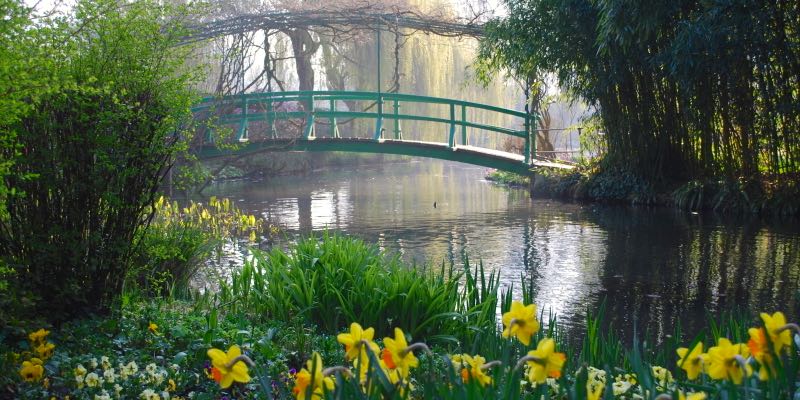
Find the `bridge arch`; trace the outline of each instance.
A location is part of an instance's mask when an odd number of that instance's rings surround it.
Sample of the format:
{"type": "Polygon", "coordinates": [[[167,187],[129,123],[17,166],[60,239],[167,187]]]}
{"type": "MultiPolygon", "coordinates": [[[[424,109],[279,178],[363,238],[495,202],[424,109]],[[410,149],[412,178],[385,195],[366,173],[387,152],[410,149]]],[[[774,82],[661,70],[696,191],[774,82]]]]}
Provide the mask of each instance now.
{"type": "Polygon", "coordinates": [[[342,151],[408,155],[462,162],[527,175],[536,167],[571,168],[569,166],[536,159],[533,129],[536,116],[505,108],[458,100],[406,94],[346,91],[293,91],[287,92],[250,93],[219,98],[206,98],[192,110],[198,118],[213,119],[218,125],[233,125],[235,130],[235,146],[218,146],[208,134],[196,153],[201,159],[273,151],[342,151]],[[467,131],[469,127],[474,131],[520,138],[524,141],[523,155],[470,145],[467,131]],[[426,121],[444,126],[446,134],[441,142],[410,140],[404,139],[400,121],[426,121]],[[342,118],[373,120],[374,128],[355,137],[344,138],[339,135],[338,122],[342,118]],[[483,110],[511,117],[518,122],[509,127],[483,124],[470,118],[471,110],[483,110]],[[420,103],[447,108],[449,117],[401,113],[401,103],[420,103]],[[292,137],[283,137],[276,127],[277,121],[301,121],[302,130],[292,137]],[[336,106],[347,101],[374,101],[374,106],[364,111],[345,110],[336,106]],[[259,140],[252,140],[251,127],[256,124],[266,132],[259,140]],[[325,132],[318,132],[317,121],[327,121],[325,132]],[[285,107],[291,103],[296,107],[285,107]]]}

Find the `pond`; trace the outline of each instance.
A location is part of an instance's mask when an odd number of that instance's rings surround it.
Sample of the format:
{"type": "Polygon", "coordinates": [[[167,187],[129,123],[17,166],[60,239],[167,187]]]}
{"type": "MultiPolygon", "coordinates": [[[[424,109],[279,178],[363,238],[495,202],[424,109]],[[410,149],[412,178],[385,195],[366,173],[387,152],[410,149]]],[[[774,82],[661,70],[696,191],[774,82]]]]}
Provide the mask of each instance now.
{"type": "MultiPolygon", "coordinates": [[[[737,308],[752,311],[783,311],[790,320],[797,320],[800,280],[800,227],[797,223],[767,224],[755,219],[720,218],[710,215],[683,212],[668,208],[642,208],[565,203],[549,200],[530,200],[526,190],[504,188],[485,180],[486,168],[416,158],[411,162],[385,164],[381,166],[316,171],[303,176],[284,176],[261,181],[239,181],[219,183],[207,190],[205,194],[229,197],[241,208],[283,227],[284,243],[300,235],[327,229],[355,235],[418,264],[460,263],[464,254],[499,274],[503,286],[519,288],[524,278],[533,287],[538,308],[554,312],[565,326],[576,333],[584,331],[586,310],[595,310],[605,301],[606,317],[621,336],[630,339],[634,326],[658,339],[671,334],[678,323],[690,335],[706,324],[707,318],[737,308]]],[[[234,254],[232,260],[241,260],[241,254],[234,254]]]]}

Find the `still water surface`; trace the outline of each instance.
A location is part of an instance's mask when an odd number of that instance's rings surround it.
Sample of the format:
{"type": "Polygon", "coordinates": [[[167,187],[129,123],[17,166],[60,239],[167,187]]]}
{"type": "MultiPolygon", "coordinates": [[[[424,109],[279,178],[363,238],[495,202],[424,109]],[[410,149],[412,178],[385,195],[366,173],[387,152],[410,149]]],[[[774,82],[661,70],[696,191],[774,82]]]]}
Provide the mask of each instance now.
{"type": "Polygon", "coordinates": [[[306,176],[279,177],[263,181],[221,182],[206,193],[232,198],[242,208],[284,228],[287,241],[313,231],[334,230],[361,237],[418,264],[460,263],[463,253],[483,261],[485,268],[499,272],[502,285],[519,288],[522,276],[532,281],[538,307],[555,312],[571,331],[582,332],[587,309],[595,310],[605,298],[608,319],[622,336],[630,338],[633,324],[659,338],[671,333],[678,322],[691,334],[705,324],[706,318],[739,306],[752,310],[783,310],[790,320],[797,320],[800,279],[800,227],[796,223],[776,224],[727,219],[660,208],[638,208],[572,204],[529,199],[525,190],[508,189],[484,180],[485,168],[423,159],[409,163],[314,172],[306,176]]]}

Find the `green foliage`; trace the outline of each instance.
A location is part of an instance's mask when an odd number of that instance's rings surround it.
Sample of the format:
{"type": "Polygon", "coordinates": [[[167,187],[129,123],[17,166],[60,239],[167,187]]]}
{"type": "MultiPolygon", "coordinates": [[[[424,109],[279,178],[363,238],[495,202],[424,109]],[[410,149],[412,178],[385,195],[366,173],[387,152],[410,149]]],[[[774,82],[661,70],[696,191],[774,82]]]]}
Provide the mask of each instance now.
{"type": "Polygon", "coordinates": [[[405,266],[398,258],[386,255],[375,246],[353,238],[327,234],[319,238],[306,238],[291,246],[288,253],[278,249],[265,253],[254,251],[254,258],[246,262],[241,271],[234,272],[230,283],[221,283],[218,303],[225,304],[228,311],[246,313],[256,320],[273,319],[287,321],[300,318],[319,327],[323,332],[336,333],[354,321],[376,327],[378,334],[391,334],[393,327],[402,327],[414,337],[423,336],[435,342],[471,341],[475,330],[494,326],[498,281],[496,274],[485,276],[482,265],[473,270],[467,259],[464,273],[456,273],[452,266],[437,273],[423,268],[405,266]]]}
{"type": "Polygon", "coordinates": [[[798,85],[800,49],[797,45],[800,28],[800,6],[797,2],[745,0],[736,2],[692,0],[634,4],[624,1],[556,0],[506,0],[508,16],[489,22],[480,50],[479,71],[487,76],[507,68],[522,76],[540,76],[547,73],[555,74],[562,86],[598,107],[602,116],[609,165],[637,173],[651,183],[678,181],[707,176],[750,177],[765,173],[782,174],[800,172],[798,85]]]}
{"type": "MultiPolygon", "coordinates": [[[[91,398],[105,391],[113,395],[116,384],[123,398],[140,398],[143,391],[152,390],[163,399],[165,390],[170,397],[205,399],[232,398],[291,398],[295,378],[289,370],[303,368],[311,350],[321,353],[324,367],[343,366],[355,371],[344,358],[344,350],[335,338],[312,328],[269,319],[257,322],[243,312],[220,312],[205,302],[158,301],[133,299],[109,318],[82,318],[53,329],[47,340],[56,344],[54,355],[43,363],[47,386],[43,381],[23,382],[19,374],[20,362],[31,359],[34,352],[28,341],[28,332],[38,329],[0,331],[0,398],[35,399],[69,395],[73,398],[91,398]],[[251,381],[223,390],[210,378],[207,351],[211,347],[225,350],[235,343],[256,363],[250,370],[251,381]],[[104,379],[96,386],[87,385],[86,378],[90,372],[104,379]],[[136,372],[123,377],[123,370],[130,372],[130,362],[137,364],[136,372]],[[75,379],[80,366],[86,370],[83,381],[75,379]],[[106,373],[112,367],[115,382],[109,382],[106,373]]],[[[764,325],[747,315],[730,313],[710,318],[707,329],[688,336],[678,329],[673,338],[654,347],[645,342],[622,343],[605,321],[602,307],[587,313],[588,331],[580,348],[569,347],[570,339],[554,317],[538,316],[545,324],[533,338],[530,346],[524,346],[519,341],[501,338],[496,330],[485,328],[481,339],[445,350],[434,346],[431,353],[417,352],[420,366],[410,371],[414,389],[403,391],[391,383],[386,373],[377,367],[381,354],[369,354],[371,361],[363,381],[336,374],[336,391],[325,394],[324,398],[389,399],[413,398],[464,399],[586,399],[587,386],[604,384],[603,399],[656,398],[663,393],[677,398],[677,392],[707,392],[710,398],[744,398],[761,399],[790,398],[798,389],[797,381],[800,356],[796,343],[781,357],[771,381],[760,381],[754,373],[742,386],[705,377],[691,382],[677,365],[676,346],[691,347],[702,340],[706,348],[717,343],[717,338],[726,337],[738,343],[748,339],[747,327],[764,325]],[[555,338],[556,351],[565,353],[568,359],[559,377],[548,379],[546,384],[534,385],[527,378],[528,366],[516,367],[518,360],[545,338],[555,338]],[[472,380],[464,382],[460,371],[453,369],[452,354],[480,354],[488,360],[502,362],[484,371],[494,382],[485,387],[472,380]],[[664,367],[668,375],[653,367],[664,367]]],[[[408,343],[429,342],[427,336],[411,336],[408,343]]],[[[382,334],[375,334],[376,342],[382,346],[382,334]]]]}
{"type": "Polygon", "coordinates": [[[190,281],[197,271],[222,244],[247,237],[254,242],[264,226],[264,222],[252,215],[244,214],[227,199],[210,198],[207,204],[190,201],[186,207],[180,207],[177,202],[170,202],[161,196],[153,206],[154,217],[149,228],[141,233],[141,237],[137,239],[135,263],[128,276],[128,286],[132,285],[153,295],[179,294],[188,292],[190,281]]]}
{"type": "Polygon", "coordinates": [[[504,171],[496,170],[489,173],[486,177],[487,180],[514,187],[523,187],[527,188],[529,182],[529,178],[521,175],[504,171]]]}
{"type": "Polygon", "coordinates": [[[35,58],[37,76],[43,77],[37,84],[52,82],[49,90],[35,99],[25,98],[30,111],[7,126],[16,134],[13,144],[3,147],[4,158],[13,160],[12,172],[4,177],[5,186],[18,192],[7,199],[8,218],[2,220],[0,247],[9,264],[17,271],[17,283],[41,299],[41,312],[49,312],[52,318],[62,318],[86,310],[105,310],[120,292],[130,264],[133,240],[146,225],[149,207],[155,199],[156,190],[175,153],[180,150],[181,134],[194,97],[188,88],[194,79],[194,72],[185,70],[184,62],[192,47],[176,47],[182,33],[181,22],[186,10],[145,1],[125,5],[105,0],[79,1],[70,16],[51,20],[40,20],[35,27],[28,22],[29,48],[24,55],[46,55],[46,59],[35,58]]]}

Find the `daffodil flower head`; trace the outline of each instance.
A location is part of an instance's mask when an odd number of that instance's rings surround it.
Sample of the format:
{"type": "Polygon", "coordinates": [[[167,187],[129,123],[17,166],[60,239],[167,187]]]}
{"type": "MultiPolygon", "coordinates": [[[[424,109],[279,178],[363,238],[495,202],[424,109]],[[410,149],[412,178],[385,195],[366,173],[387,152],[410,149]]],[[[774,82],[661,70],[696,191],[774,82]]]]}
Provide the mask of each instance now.
{"type": "Polygon", "coordinates": [[[791,332],[787,329],[783,329],[787,324],[784,314],[780,312],[775,312],[774,314],[762,313],[760,315],[773,347],[775,354],[780,354],[785,347],[787,350],[791,348],[791,332]]]}
{"type": "Polygon", "coordinates": [[[148,330],[152,333],[157,335],[158,325],[152,322],[151,321],[148,325],[148,330]]]}
{"type": "Polygon", "coordinates": [[[704,369],[704,364],[703,343],[699,341],[689,352],[689,348],[682,347],[677,349],[676,352],[679,358],[677,362],[677,366],[685,371],[686,371],[688,379],[693,380],[697,379],[697,378],[704,369]]]}
{"type": "Polygon", "coordinates": [[[302,368],[295,376],[295,385],[292,391],[296,399],[303,400],[308,398],[313,399],[318,399],[323,397],[323,390],[332,391],[334,388],[334,382],[332,378],[323,376],[323,364],[321,356],[316,352],[314,352],[311,359],[307,361],[306,368],[302,368]]]}
{"type": "Polygon", "coordinates": [[[227,353],[215,348],[209,349],[207,352],[212,364],[212,378],[224,389],[229,388],[234,381],[244,383],[249,382],[251,378],[248,373],[248,367],[240,358],[242,354],[239,346],[233,345],[228,349],[227,353]]]}
{"type": "Polygon", "coordinates": [[[772,355],[765,330],[765,328],[750,328],[748,331],[750,338],[747,344],[750,353],[760,365],[759,373],[758,375],[760,380],[764,381],[768,381],[775,367],[775,359],[772,355]]]}
{"type": "Polygon", "coordinates": [[[744,361],[749,355],[749,351],[746,345],[740,343],[734,344],[725,338],[719,338],[717,346],[712,347],[708,350],[707,365],[707,373],[712,379],[721,380],[729,380],[736,384],[741,384],[744,377],[752,374],[752,367],[744,361]]]}
{"type": "Polygon", "coordinates": [[[492,383],[492,377],[484,373],[484,366],[486,363],[486,359],[479,355],[472,356],[468,354],[460,354],[451,356],[451,361],[455,370],[459,373],[464,383],[471,381],[475,381],[484,387],[492,383]]]}
{"type": "Polygon", "coordinates": [[[545,382],[547,377],[558,378],[561,376],[561,371],[566,360],[565,354],[555,352],[555,341],[550,338],[545,338],[539,342],[536,349],[528,352],[528,358],[533,359],[527,362],[529,367],[528,380],[540,384],[545,382]]]}
{"type": "Polygon", "coordinates": [[[389,369],[396,370],[403,379],[407,379],[409,374],[410,368],[415,368],[419,366],[419,361],[412,352],[408,350],[408,345],[403,331],[399,328],[394,328],[395,338],[386,337],[383,342],[385,347],[382,353],[382,360],[389,369]]]}
{"type": "Polygon", "coordinates": [[[510,311],[503,314],[502,319],[504,328],[502,335],[504,338],[515,337],[527,347],[530,343],[531,337],[538,331],[540,326],[536,316],[536,307],[534,303],[526,306],[521,302],[515,300],[512,302],[510,311]]]}
{"type": "Polygon", "coordinates": [[[377,353],[378,346],[373,342],[374,332],[374,328],[363,329],[360,324],[353,322],[350,326],[350,332],[337,335],[337,341],[345,346],[345,357],[349,360],[356,360],[363,351],[363,344],[368,343],[373,350],[377,353]]]}

